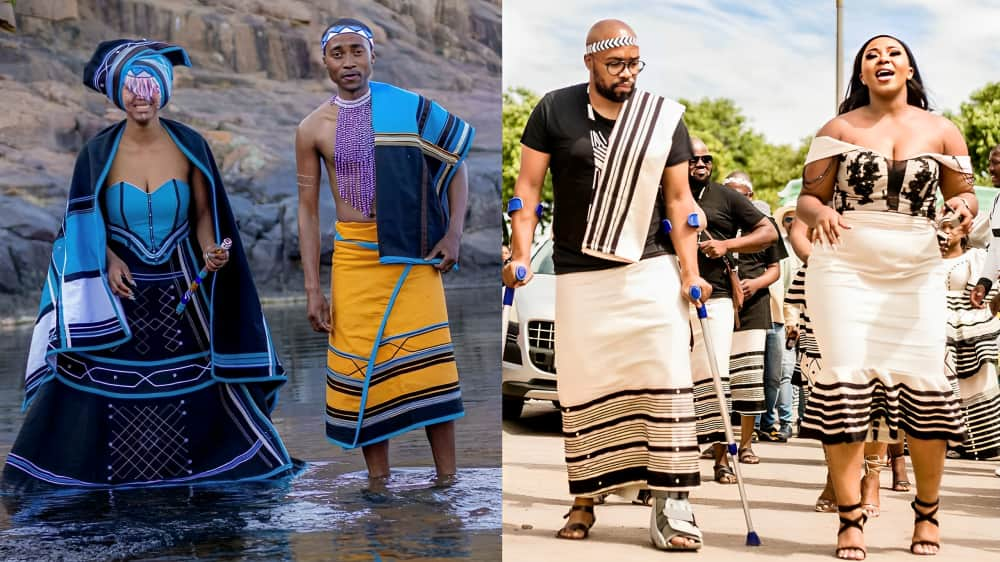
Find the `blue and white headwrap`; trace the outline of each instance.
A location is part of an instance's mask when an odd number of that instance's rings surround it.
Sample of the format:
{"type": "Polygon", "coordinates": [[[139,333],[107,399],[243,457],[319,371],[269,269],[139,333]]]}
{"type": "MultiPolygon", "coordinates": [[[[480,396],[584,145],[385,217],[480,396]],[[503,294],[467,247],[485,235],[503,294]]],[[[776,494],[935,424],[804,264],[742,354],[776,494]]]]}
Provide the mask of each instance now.
{"type": "Polygon", "coordinates": [[[160,95],[159,108],[165,107],[171,97],[173,84],[173,67],[177,65],[191,66],[190,60],[183,48],[167,43],[143,39],[139,40],[120,39],[101,43],[85,67],[83,81],[85,85],[105,95],[118,107],[124,109],[122,98],[122,90],[126,83],[135,94],[148,99],[157,91],[160,95]]]}
{"type": "Polygon", "coordinates": [[[321,39],[321,48],[324,55],[326,54],[325,49],[328,42],[333,38],[339,35],[350,33],[360,35],[368,41],[371,50],[373,50],[374,44],[374,37],[373,33],[369,27],[359,20],[348,18],[343,18],[336,21],[323,32],[321,39]]]}

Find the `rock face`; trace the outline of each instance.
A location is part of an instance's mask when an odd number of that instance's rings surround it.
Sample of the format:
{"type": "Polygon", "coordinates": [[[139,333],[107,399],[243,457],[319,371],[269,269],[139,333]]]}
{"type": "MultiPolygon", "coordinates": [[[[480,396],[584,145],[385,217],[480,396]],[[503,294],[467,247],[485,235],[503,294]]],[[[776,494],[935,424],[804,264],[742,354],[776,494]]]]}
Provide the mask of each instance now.
{"type": "MultiPolygon", "coordinates": [[[[294,136],[298,122],[334,92],[321,62],[319,36],[328,24],[341,16],[365,20],[375,31],[375,78],[421,92],[472,123],[478,133],[468,161],[471,193],[459,274],[449,276],[449,283],[469,284],[496,281],[499,262],[501,104],[500,93],[500,0],[285,0],[279,3],[255,0],[20,0],[15,6],[17,34],[0,34],[0,203],[0,315],[32,313],[48,261],[50,245],[61,222],[76,153],[98,131],[124,117],[108,100],[81,85],[82,69],[98,41],[121,37],[153,37],[182,45],[192,57],[193,69],[177,69],[173,99],[162,115],[193,126],[208,138],[229,192],[259,290],[266,295],[300,293],[302,285],[298,255],[294,136]]],[[[332,247],[333,204],[331,196],[323,196],[320,215],[331,230],[323,234],[326,257],[332,247]]]]}

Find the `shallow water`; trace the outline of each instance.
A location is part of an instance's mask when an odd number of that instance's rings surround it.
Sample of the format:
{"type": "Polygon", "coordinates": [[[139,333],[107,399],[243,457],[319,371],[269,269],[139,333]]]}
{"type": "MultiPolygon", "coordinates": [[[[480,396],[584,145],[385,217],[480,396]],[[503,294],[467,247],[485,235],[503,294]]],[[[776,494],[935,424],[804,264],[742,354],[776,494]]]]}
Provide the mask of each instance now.
{"type": "MultiPolygon", "coordinates": [[[[448,289],[448,304],[467,415],[455,423],[460,474],[452,486],[436,487],[429,447],[422,431],[411,432],[392,440],[390,458],[395,471],[384,490],[368,490],[361,451],[343,451],[326,441],[323,422],[326,339],[310,330],[302,304],[267,308],[266,312],[289,378],[272,418],[290,453],[308,463],[306,470],[294,480],[276,485],[250,485],[113,491],[69,491],[40,495],[0,498],[0,560],[382,560],[466,558],[476,560],[500,560],[501,497],[498,303],[494,287],[478,289],[448,289]]],[[[24,327],[0,333],[0,454],[6,455],[21,423],[21,380],[31,327],[24,327]]]]}

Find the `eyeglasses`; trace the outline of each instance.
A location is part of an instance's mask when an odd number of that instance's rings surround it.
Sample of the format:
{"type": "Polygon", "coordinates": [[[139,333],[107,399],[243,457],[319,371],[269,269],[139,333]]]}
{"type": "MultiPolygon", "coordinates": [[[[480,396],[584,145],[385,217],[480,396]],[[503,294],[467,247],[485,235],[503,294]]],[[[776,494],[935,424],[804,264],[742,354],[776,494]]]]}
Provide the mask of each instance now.
{"type": "Polygon", "coordinates": [[[616,76],[621,74],[625,70],[626,66],[631,74],[636,75],[642,71],[646,64],[645,62],[639,59],[632,59],[627,61],[621,60],[614,60],[605,63],[606,68],[609,73],[616,76]]]}
{"type": "Polygon", "coordinates": [[[701,156],[695,156],[689,160],[689,163],[693,165],[701,161],[707,164],[711,164],[713,161],[713,155],[703,155],[701,156]]]}
{"type": "Polygon", "coordinates": [[[785,216],[783,219],[783,224],[790,224],[795,220],[795,216],[785,216]]]}

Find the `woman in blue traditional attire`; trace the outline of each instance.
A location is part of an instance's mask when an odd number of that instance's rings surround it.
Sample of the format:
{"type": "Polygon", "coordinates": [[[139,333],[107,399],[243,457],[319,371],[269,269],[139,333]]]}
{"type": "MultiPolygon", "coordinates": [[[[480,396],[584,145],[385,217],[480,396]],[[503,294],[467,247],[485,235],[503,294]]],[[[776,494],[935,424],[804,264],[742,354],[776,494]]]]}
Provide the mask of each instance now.
{"type": "Polygon", "coordinates": [[[77,156],[64,222],[55,243],[29,353],[25,385],[27,416],[2,473],[5,486],[24,489],[41,484],[94,488],[184,485],[283,478],[294,474],[301,464],[290,457],[269,418],[285,376],[274,350],[224,188],[207,142],[190,127],[157,116],[171,96],[174,65],[191,66],[183,48],[161,42],[123,39],[101,43],[84,71],[84,84],[108,96],[127,118],[95,135],[77,156]],[[184,308],[177,306],[199,271],[210,273],[184,308]],[[228,252],[218,243],[226,237],[233,242],[228,252]]]}

